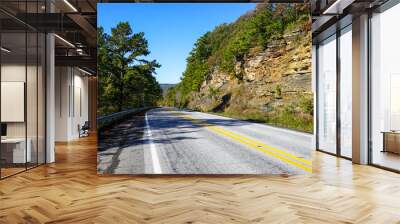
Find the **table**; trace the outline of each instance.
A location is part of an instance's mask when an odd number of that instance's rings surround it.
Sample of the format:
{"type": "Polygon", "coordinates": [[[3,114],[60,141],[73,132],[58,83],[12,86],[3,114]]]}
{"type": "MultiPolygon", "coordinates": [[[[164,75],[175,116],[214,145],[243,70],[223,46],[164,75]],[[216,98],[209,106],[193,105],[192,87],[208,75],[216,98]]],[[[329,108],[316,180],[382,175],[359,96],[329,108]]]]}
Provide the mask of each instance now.
{"type": "Polygon", "coordinates": [[[383,148],[382,152],[389,152],[393,153],[400,154],[400,131],[384,131],[380,133],[383,133],[383,148]]]}
{"type": "Polygon", "coordinates": [[[21,163],[31,162],[31,143],[32,145],[31,139],[19,138],[8,138],[4,139],[1,139],[1,159],[5,160],[6,163],[20,164],[21,163]],[[28,143],[25,152],[25,146],[26,142],[28,143]]]}

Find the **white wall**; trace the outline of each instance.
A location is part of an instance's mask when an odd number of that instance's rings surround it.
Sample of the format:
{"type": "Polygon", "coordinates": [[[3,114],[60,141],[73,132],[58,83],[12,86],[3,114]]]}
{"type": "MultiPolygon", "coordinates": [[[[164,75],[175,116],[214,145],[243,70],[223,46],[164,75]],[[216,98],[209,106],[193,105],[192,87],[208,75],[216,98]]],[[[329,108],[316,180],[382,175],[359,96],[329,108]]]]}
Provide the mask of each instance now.
{"type": "Polygon", "coordinates": [[[70,67],[56,67],[56,76],[55,107],[55,129],[56,127],[55,138],[56,141],[69,141],[79,138],[78,125],[82,126],[88,119],[88,78],[81,72],[78,69],[70,67]]]}
{"type": "MultiPolygon", "coordinates": [[[[1,67],[1,81],[5,82],[10,81],[25,82],[26,68],[28,72],[35,68],[31,67],[33,66],[28,66],[28,68],[27,68],[24,63],[23,65],[19,64],[3,64],[1,67]]],[[[7,133],[8,137],[25,137],[25,122],[7,122],[7,133]]],[[[34,97],[36,96],[36,92],[32,93],[27,92],[27,96],[30,97],[34,97]]],[[[32,120],[30,116],[29,115],[31,114],[28,114],[28,121],[32,120]]],[[[2,110],[7,110],[7,108],[2,108],[2,110]]],[[[32,100],[28,100],[29,102],[32,100]]]]}
{"type": "MultiPolygon", "coordinates": [[[[24,65],[14,64],[3,64],[1,67],[1,81],[14,81],[25,82],[25,77],[26,71],[25,63],[24,65]]],[[[8,122],[7,125],[7,137],[25,137],[25,122],[8,122]]],[[[1,108],[2,110],[6,110],[8,108],[1,108]]]]}
{"type": "Polygon", "coordinates": [[[74,100],[73,104],[74,106],[72,109],[73,113],[72,114],[72,128],[71,133],[74,138],[78,137],[79,136],[78,129],[78,123],[81,127],[85,122],[86,121],[88,121],[88,78],[78,70],[74,69],[74,74],[75,72],[73,85],[74,87],[74,93],[73,91],[74,96],[72,96],[74,100]]]}
{"type": "Polygon", "coordinates": [[[69,112],[69,95],[68,97],[70,81],[69,68],[65,67],[56,67],[55,70],[55,114],[54,112],[55,118],[55,141],[64,141],[68,140],[69,126],[68,122],[69,112]]]}
{"type": "MultiPolygon", "coordinates": [[[[43,79],[42,66],[30,65],[26,66],[25,63],[3,63],[1,67],[2,82],[23,82],[26,86],[26,108],[24,101],[22,107],[18,108],[6,107],[1,108],[2,112],[11,113],[17,113],[17,111],[11,111],[16,110],[24,116],[25,112],[27,117],[22,119],[20,122],[5,122],[7,125],[7,138],[24,138],[25,134],[29,140],[30,147],[32,151],[32,161],[35,162],[38,157],[40,163],[44,163],[45,144],[44,137],[45,132],[44,128],[45,124],[44,115],[44,94],[45,90],[43,88],[44,84],[43,79]]],[[[3,94],[2,98],[6,97],[7,99],[7,92],[3,92],[6,89],[2,89],[3,94]]],[[[22,89],[18,94],[24,94],[24,89],[22,89]]]]}

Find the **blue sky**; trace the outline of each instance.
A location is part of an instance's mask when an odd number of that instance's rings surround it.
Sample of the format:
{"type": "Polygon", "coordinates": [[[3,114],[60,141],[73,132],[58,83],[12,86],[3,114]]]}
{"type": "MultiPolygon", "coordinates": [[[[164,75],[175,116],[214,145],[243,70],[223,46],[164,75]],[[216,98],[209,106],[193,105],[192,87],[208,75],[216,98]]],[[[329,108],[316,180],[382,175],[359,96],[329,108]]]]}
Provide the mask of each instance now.
{"type": "Polygon", "coordinates": [[[196,40],[206,32],[223,23],[229,23],[234,21],[242,15],[256,6],[252,3],[185,3],[119,3],[98,3],[98,26],[104,27],[105,31],[109,33],[111,28],[121,21],[128,21],[131,25],[133,32],[144,32],[145,36],[149,43],[149,47],[151,54],[146,58],[151,59],[155,59],[163,66],[157,70],[157,80],[161,83],[178,83],[182,74],[186,66],[186,58],[193,47],[196,40]]]}

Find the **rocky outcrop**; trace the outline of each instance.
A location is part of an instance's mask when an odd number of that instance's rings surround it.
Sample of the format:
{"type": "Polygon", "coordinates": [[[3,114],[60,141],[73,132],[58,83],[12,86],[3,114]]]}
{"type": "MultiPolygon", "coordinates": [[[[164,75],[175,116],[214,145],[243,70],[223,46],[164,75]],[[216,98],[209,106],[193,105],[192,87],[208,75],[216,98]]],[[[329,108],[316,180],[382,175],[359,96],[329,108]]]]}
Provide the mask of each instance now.
{"type": "Polygon", "coordinates": [[[240,80],[222,72],[217,68],[212,72],[202,84],[199,92],[192,93],[189,100],[188,108],[204,111],[223,112],[228,111],[242,113],[248,111],[271,112],[275,112],[287,109],[289,107],[296,112],[305,114],[309,113],[299,106],[299,99],[303,99],[312,100],[311,85],[311,32],[307,29],[295,28],[286,32],[269,43],[265,50],[261,51],[254,50],[246,57],[235,65],[235,72],[239,77],[244,77],[240,80]]]}

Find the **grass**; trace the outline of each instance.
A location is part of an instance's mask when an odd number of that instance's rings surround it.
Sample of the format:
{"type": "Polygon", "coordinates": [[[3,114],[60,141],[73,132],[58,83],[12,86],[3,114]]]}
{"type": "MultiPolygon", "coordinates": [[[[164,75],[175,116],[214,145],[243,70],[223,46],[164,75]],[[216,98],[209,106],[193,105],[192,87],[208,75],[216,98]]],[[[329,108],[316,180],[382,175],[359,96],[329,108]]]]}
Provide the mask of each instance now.
{"type": "Polygon", "coordinates": [[[256,111],[232,112],[232,111],[219,112],[215,112],[212,114],[220,115],[232,118],[260,123],[263,123],[274,126],[279,127],[291,129],[303,132],[312,133],[313,131],[313,119],[310,115],[303,113],[298,113],[285,110],[280,112],[272,112],[268,113],[264,112],[256,111]]]}

